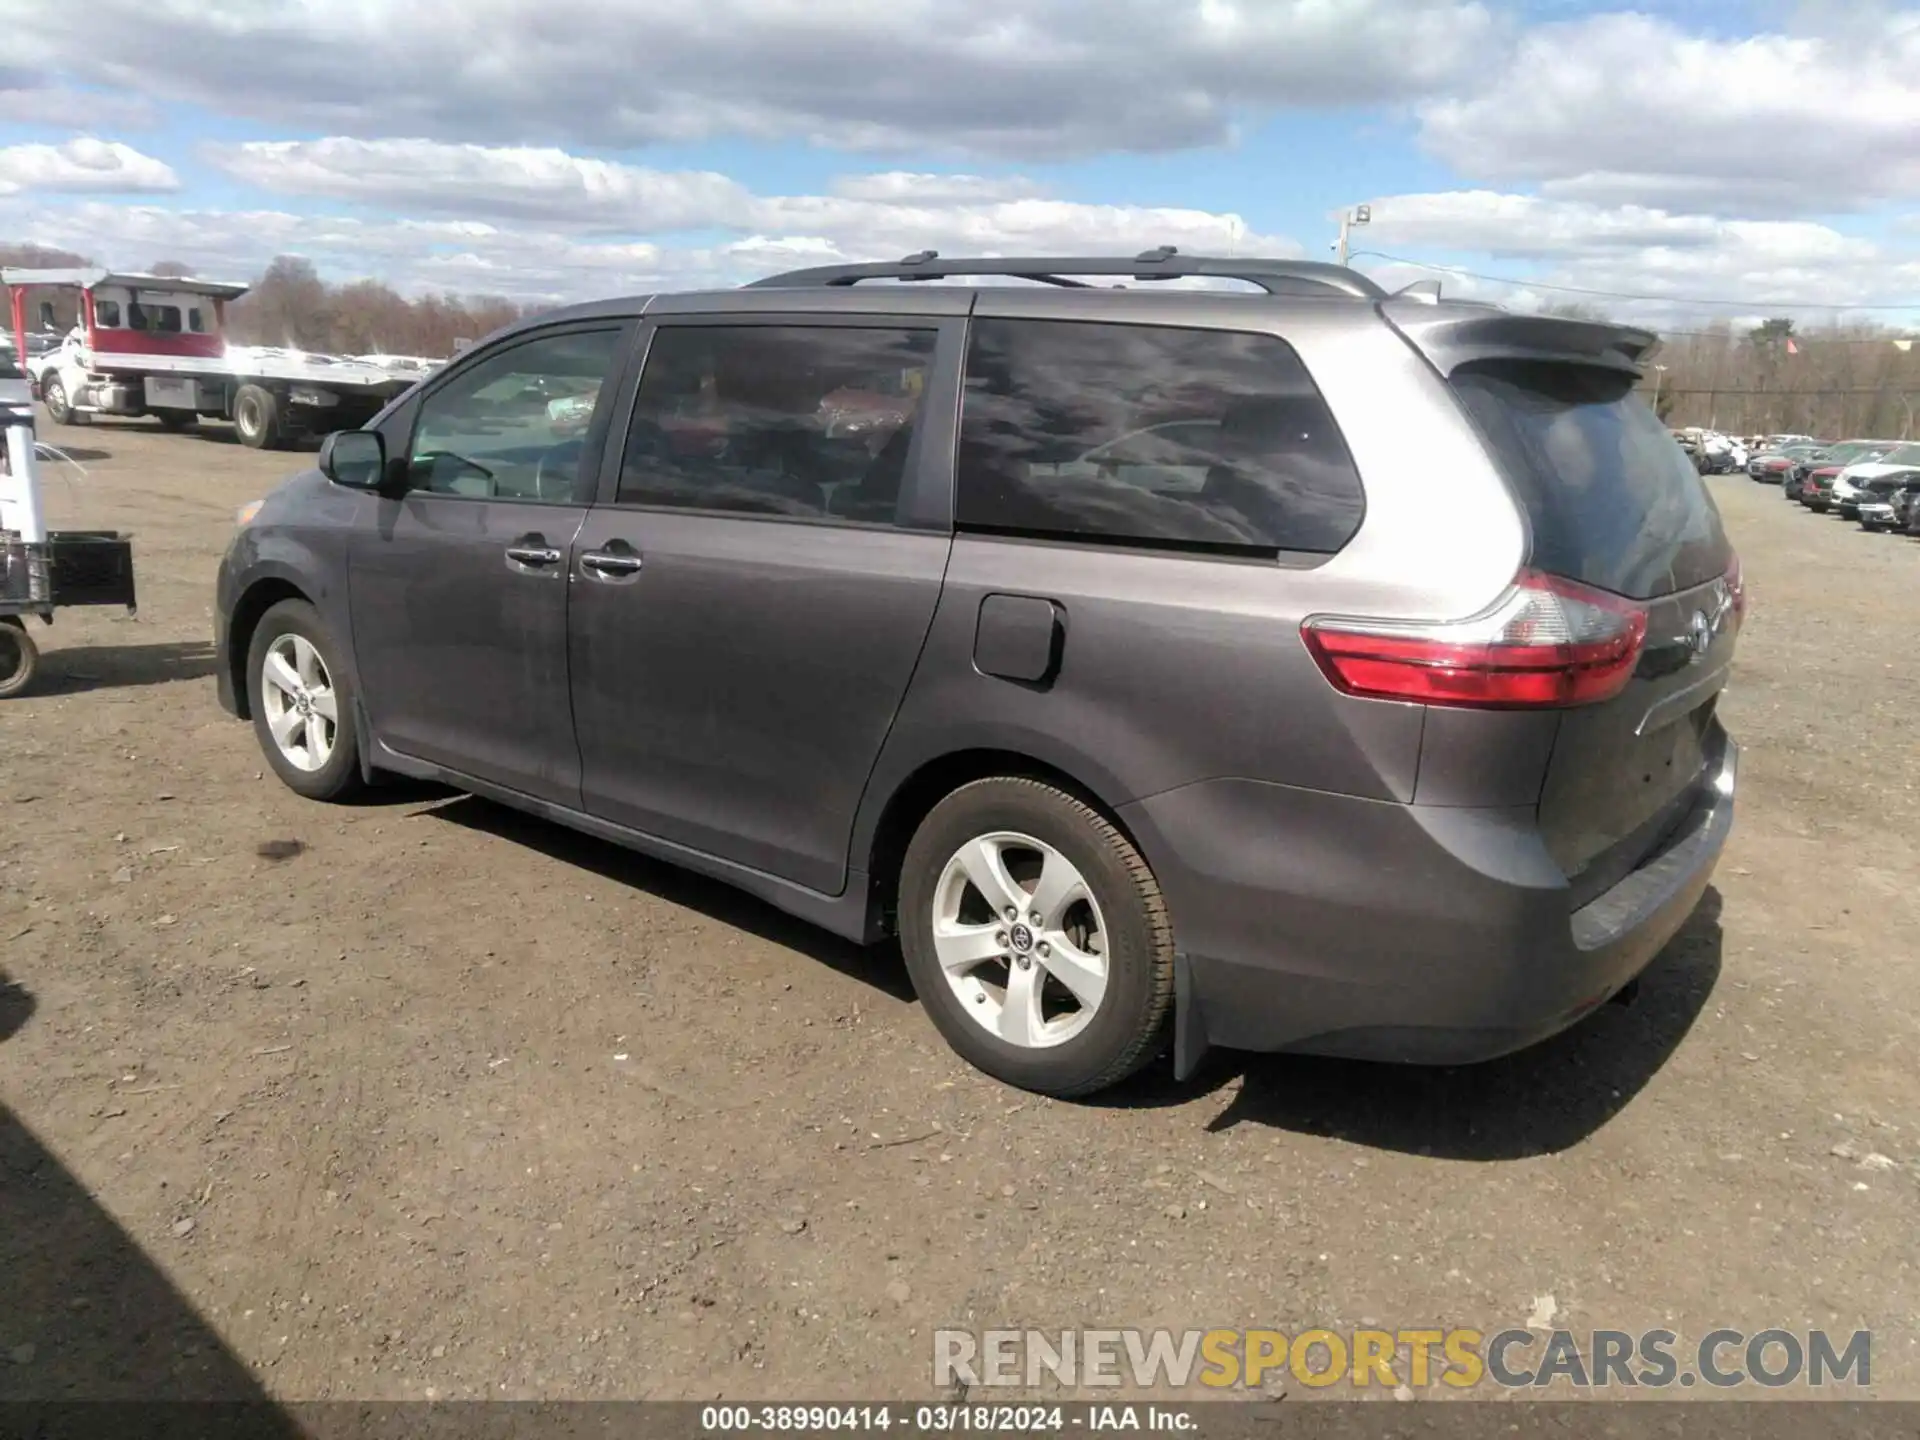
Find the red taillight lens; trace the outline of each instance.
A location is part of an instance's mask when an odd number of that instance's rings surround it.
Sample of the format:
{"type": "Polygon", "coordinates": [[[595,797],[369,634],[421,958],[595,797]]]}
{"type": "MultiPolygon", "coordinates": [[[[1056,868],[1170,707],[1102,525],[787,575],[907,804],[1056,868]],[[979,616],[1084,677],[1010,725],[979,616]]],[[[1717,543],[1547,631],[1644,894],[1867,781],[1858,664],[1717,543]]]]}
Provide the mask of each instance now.
{"type": "Polygon", "coordinates": [[[1742,568],[1738,555],[1734,554],[1730,560],[1724,578],[1728,591],[1733,613],[1737,620],[1744,620],[1748,609],[1748,598],[1744,583],[1742,568]]]}
{"type": "Polygon", "coordinates": [[[1358,621],[1316,616],[1302,623],[1303,640],[1332,685],[1347,694],[1428,704],[1488,708],[1568,707],[1609,699],[1625,687],[1638,660],[1647,627],[1646,611],[1632,601],[1539,572],[1523,570],[1507,593],[1483,615],[1464,621],[1433,624],[1358,621]]]}

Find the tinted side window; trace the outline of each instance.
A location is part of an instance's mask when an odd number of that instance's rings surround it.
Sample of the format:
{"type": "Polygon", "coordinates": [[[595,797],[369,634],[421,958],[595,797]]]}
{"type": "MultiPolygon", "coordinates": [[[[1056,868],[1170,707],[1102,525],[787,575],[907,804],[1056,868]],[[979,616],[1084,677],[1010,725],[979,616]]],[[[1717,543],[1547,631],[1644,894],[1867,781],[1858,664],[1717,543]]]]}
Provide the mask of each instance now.
{"type": "Polygon", "coordinates": [[[624,455],[617,499],[622,503],[792,517],[888,523],[895,515],[936,335],[931,329],[821,326],[665,326],[656,335],[649,350],[624,455]]]}
{"type": "Polygon", "coordinates": [[[121,328],[121,311],[119,303],[115,301],[96,301],[94,308],[94,321],[96,328],[121,328]]]}
{"type": "Polygon", "coordinates": [[[409,487],[437,493],[563,503],[585,503],[582,475],[586,435],[603,396],[622,333],[618,328],[549,335],[514,344],[469,366],[422,400],[409,454],[409,487]]]}
{"type": "Polygon", "coordinates": [[[1154,545],[1254,553],[1338,551],[1356,532],[1365,506],[1361,483],[1330,412],[1291,347],[1271,335],[1102,323],[985,319],[973,323],[961,428],[955,520],[963,528],[1102,543],[1154,545]]]}
{"type": "Polygon", "coordinates": [[[1532,362],[1491,362],[1456,371],[1451,383],[1487,441],[1530,521],[1533,565],[1556,575],[1636,598],[1648,598],[1705,582],[1724,572],[1730,555],[1716,507],[1689,458],[1642,400],[1632,393],[1633,377],[1592,367],[1532,362]]]}

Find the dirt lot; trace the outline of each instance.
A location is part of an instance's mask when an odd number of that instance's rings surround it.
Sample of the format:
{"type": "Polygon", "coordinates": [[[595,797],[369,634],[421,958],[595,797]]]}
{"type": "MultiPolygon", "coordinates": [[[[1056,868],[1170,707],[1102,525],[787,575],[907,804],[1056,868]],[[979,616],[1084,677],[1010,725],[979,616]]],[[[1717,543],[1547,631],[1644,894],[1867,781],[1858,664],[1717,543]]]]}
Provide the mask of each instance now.
{"type": "Polygon", "coordinates": [[[264,773],[251,733],[216,709],[209,646],[212,576],[235,510],[298,461],[199,437],[107,424],[42,434],[75,450],[89,473],[46,486],[54,519],[136,531],[141,615],[68,612],[50,632],[41,688],[0,715],[0,1267],[0,1397],[270,1392],[281,1397],[927,1396],[932,1326],[1524,1324],[1544,1306],[1570,1328],[1873,1328],[1876,1390],[1920,1397],[1920,1287],[1914,1242],[1920,1174],[1915,925],[1919,918],[1920,545],[1810,515],[1742,476],[1714,481],[1758,600],[1726,709],[1745,750],[1741,817],[1714,893],[1650,974],[1640,998],[1523,1057],[1472,1069],[1421,1072],[1301,1059],[1219,1056],[1188,1086],[1155,1071],[1101,1105],[1053,1104],[996,1087],[952,1059],[910,997],[896,954],[859,952],[712,885],[473,800],[409,790],[351,810],[304,803],[264,773]],[[263,841],[305,846],[274,862],[263,841]]]}

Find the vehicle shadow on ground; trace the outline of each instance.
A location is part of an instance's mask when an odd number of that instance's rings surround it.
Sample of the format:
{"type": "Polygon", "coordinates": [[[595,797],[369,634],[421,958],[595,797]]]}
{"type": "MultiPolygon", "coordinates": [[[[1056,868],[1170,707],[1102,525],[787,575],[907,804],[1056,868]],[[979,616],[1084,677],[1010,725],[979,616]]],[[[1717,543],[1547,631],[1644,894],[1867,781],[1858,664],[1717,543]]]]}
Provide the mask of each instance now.
{"type": "MultiPolygon", "coordinates": [[[[292,1439],[299,1433],[273,1405],[256,1379],[156,1265],[9,1107],[0,1104],[0,1262],[6,1301],[0,1312],[0,1403],[9,1406],[9,1418],[36,1434],[33,1401],[48,1406],[49,1434],[77,1417],[50,1407],[79,1401],[221,1401],[246,1403],[247,1433],[292,1439]]],[[[34,998],[0,970],[0,1044],[27,1026],[35,1011],[34,998]]],[[[113,1433],[112,1416],[96,1415],[106,1424],[91,1433],[113,1433]]]]}
{"type": "Polygon", "coordinates": [[[205,640],[126,645],[78,646],[42,652],[41,667],[29,695],[55,695],[199,680],[215,675],[217,668],[214,646],[205,640]]]}
{"type": "MultiPolygon", "coordinates": [[[[196,426],[183,434],[197,437],[211,444],[222,446],[240,447],[239,435],[232,425],[219,422],[207,422],[196,426]]],[[[279,448],[279,453],[304,453],[317,452],[324,437],[316,434],[295,436],[283,441],[279,448]]]]}
{"type": "Polygon", "coordinates": [[[805,955],[896,1000],[913,1001],[915,997],[896,945],[860,946],[804,922],[730,886],[581,833],[478,798],[461,795],[424,813],[509,841],[692,910],[805,955]]]}
{"type": "Polygon", "coordinates": [[[1115,1093],[1112,1103],[1130,1108],[1182,1103],[1241,1078],[1240,1091],[1208,1127],[1216,1131],[1247,1122],[1394,1151],[1456,1160],[1504,1161],[1557,1153],[1589,1137],[1621,1112],[1663,1066],[1692,1027],[1717,983],[1722,967],[1721,896],[1711,886],[1686,924],[1644,974],[1631,1005],[1605,1005],[1573,1029],[1518,1054],[1477,1065],[1441,1068],[1388,1065],[1302,1056],[1211,1054],[1187,1086],[1176,1085],[1164,1064],[1115,1093]]]}
{"type": "Polygon", "coordinates": [[[41,438],[36,440],[37,458],[42,465],[59,463],[64,460],[79,463],[93,463],[113,458],[113,451],[77,445],[71,445],[41,438]]]}

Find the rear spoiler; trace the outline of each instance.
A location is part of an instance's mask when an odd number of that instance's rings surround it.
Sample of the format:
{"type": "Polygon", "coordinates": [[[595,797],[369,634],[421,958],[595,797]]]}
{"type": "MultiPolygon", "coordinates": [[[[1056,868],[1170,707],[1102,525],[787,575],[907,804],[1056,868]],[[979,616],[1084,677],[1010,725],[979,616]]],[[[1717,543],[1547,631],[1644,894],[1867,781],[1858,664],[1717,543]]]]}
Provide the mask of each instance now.
{"type": "Polygon", "coordinates": [[[1445,377],[1473,362],[1496,359],[1545,361],[1601,367],[1638,377],[1660,342],[1652,332],[1604,323],[1545,316],[1521,315],[1466,302],[1433,302],[1396,297],[1379,304],[1381,315],[1445,377]]]}

